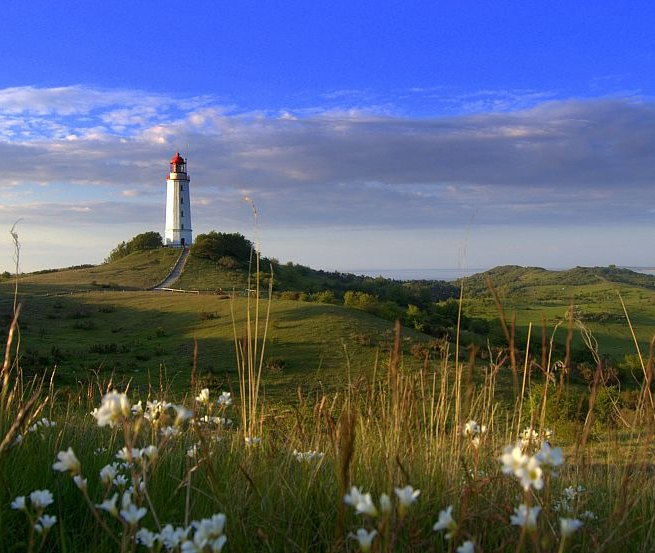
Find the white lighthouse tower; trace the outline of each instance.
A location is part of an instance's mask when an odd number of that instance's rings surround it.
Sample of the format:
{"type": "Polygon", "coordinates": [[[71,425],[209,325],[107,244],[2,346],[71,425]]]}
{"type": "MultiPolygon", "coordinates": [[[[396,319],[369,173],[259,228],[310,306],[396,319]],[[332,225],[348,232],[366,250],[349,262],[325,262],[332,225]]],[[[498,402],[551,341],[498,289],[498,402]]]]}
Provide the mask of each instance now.
{"type": "Polygon", "coordinates": [[[167,179],[166,221],[164,242],[166,246],[177,247],[191,246],[192,242],[191,212],[189,187],[190,179],[186,171],[186,160],[178,152],[170,161],[170,172],[167,179]]]}

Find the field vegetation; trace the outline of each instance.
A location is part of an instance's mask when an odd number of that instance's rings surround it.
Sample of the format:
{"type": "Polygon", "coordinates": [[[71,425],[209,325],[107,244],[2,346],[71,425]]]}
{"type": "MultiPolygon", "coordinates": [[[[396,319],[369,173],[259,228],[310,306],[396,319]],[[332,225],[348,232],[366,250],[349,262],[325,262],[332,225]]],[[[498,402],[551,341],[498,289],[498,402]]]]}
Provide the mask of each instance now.
{"type": "Polygon", "coordinates": [[[160,249],[130,253],[109,264],[20,277],[18,302],[14,302],[12,280],[0,284],[6,344],[0,382],[0,533],[0,551],[399,551],[474,552],[653,551],[655,547],[655,407],[652,394],[652,281],[615,268],[576,270],[557,274],[540,269],[502,268],[464,282],[462,301],[431,296],[443,288],[422,284],[362,281],[290,266],[283,286],[284,268],[272,260],[274,279],[246,271],[245,260],[192,256],[187,265],[209,263],[221,274],[245,275],[245,283],[208,294],[145,292],[175,262],[177,251],[160,249]],[[402,305],[393,295],[424,294],[423,303],[406,303],[394,328],[382,317],[402,305]],[[113,274],[116,287],[81,286],[95,269],[95,276],[113,274]],[[301,290],[299,276],[321,283],[301,290]],[[438,315],[444,322],[441,329],[431,326],[438,315]],[[127,278],[141,284],[123,288],[127,278]]]}

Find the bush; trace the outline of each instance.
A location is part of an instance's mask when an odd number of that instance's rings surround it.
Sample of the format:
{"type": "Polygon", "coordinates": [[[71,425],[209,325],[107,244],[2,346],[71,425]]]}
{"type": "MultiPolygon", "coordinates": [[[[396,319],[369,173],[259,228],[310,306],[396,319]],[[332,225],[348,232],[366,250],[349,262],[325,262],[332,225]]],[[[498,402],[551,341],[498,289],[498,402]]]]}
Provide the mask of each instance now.
{"type": "Polygon", "coordinates": [[[314,300],[318,303],[325,303],[330,304],[335,302],[335,297],[333,292],[329,290],[319,292],[314,295],[314,300]]]}
{"type": "Polygon", "coordinates": [[[274,374],[278,374],[282,373],[286,366],[286,362],[284,359],[277,357],[272,357],[267,360],[264,368],[266,372],[274,374]]]}
{"type": "Polygon", "coordinates": [[[122,242],[115,248],[111,251],[105,262],[110,262],[115,261],[132,253],[138,251],[157,249],[163,246],[162,236],[157,232],[149,231],[144,233],[137,235],[127,242],[122,242]]]}
{"type": "MultiPolygon", "coordinates": [[[[198,235],[191,249],[191,254],[197,257],[209,259],[218,263],[222,259],[228,257],[232,258],[237,264],[242,263],[247,263],[250,259],[251,252],[253,248],[253,244],[239,233],[221,233],[214,231],[204,234],[198,235]]],[[[226,260],[225,263],[233,263],[226,260]]]]}
{"type": "Polygon", "coordinates": [[[219,258],[217,262],[218,265],[223,268],[233,270],[237,269],[240,267],[239,263],[235,257],[227,255],[219,258]]]}

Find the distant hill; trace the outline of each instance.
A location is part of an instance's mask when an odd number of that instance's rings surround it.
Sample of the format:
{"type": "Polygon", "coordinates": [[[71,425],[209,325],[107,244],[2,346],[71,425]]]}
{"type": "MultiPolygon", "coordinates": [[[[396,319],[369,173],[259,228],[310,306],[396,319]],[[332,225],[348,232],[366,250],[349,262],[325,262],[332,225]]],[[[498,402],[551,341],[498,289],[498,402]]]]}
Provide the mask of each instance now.
{"type": "Polygon", "coordinates": [[[485,272],[474,275],[465,279],[467,289],[473,294],[485,295],[489,293],[487,279],[491,281],[496,289],[509,293],[527,289],[532,287],[551,286],[580,286],[611,282],[655,290],[655,276],[636,272],[615,266],[603,267],[576,267],[568,270],[560,271],[547,270],[539,267],[525,267],[510,265],[496,267],[485,272]]]}
{"type": "MultiPolygon", "coordinates": [[[[599,354],[609,355],[616,358],[635,353],[630,327],[621,304],[622,298],[644,354],[648,356],[648,344],[655,331],[655,276],[615,267],[578,267],[564,271],[552,271],[537,267],[499,266],[485,272],[464,279],[464,311],[468,316],[487,320],[498,344],[503,338],[498,329],[499,310],[489,288],[488,283],[495,289],[509,321],[515,316],[519,335],[525,337],[530,322],[540,334],[543,324],[549,334],[557,323],[566,322],[572,307],[575,319],[588,328],[599,342],[599,354]]],[[[574,343],[581,355],[586,348],[581,341],[577,322],[574,343]]],[[[560,330],[558,341],[563,343],[565,330],[560,330]]]]}

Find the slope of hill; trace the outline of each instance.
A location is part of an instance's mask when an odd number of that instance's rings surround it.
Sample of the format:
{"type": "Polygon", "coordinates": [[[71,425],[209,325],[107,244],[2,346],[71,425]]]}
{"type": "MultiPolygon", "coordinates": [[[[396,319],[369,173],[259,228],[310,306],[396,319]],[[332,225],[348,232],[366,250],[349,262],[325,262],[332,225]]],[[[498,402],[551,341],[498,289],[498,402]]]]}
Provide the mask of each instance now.
{"type": "MultiPolygon", "coordinates": [[[[198,344],[197,368],[200,378],[225,386],[236,385],[234,327],[240,339],[244,335],[247,298],[237,298],[233,302],[220,296],[150,292],[95,291],[71,295],[26,298],[21,315],[21,365],[30,374],[57,366],[58,382],[71,385],[97,375],[105,382],[111,376],[116,381],[129,379],[133,384],[158,386],[160,371],[181,386],[188,386],[194,359],[194,339],[198,344]]],[[[391,342],[391,324],[362,311],[341,306],[278,300],[273,300],[268,330],[266,353],[265,384],[270,391],[312,387],[341,383],[348,378],[348,366],[352,377],[373,370],[378,347],[389,350],[391,342]]],[[[429,337],[406,329],[403,347],[407,353],[406,366],[420,366],[422,361],[409,355],[411,344],[428,342],[429,337]]],[[[7,323],[9,313],[5,311],[3,321],[7,323]]]]}
{"type": "MultiPolygon", "coordinates": [[[[158,283],[168,274],[180,253],[179,250],[166,248],[135,252],[115,261],[94,266],[84,266],[80,268],[68,268],[44,271],[21,275],[19,282],[20,289],[26,294],[53,293],[60,291],[110,289],[142,290],[158,283]]],[[[11,279],[0,283],[0,295],[13,285],[11,279]]]]}
{"type": "MultiPolygon", "coordinates": [[[[572,307],[575,319],[590,329],[599,342],[599,352],[616,358],[635,351],[629,325],[621,303],[623,300],[643,352],[647,355],[649,342],[655,330],[655,277],[615,267],[579,267],[565,271],[552,271],[533,267],[503,266],[468,278],[464,280],[465,311],[469,316],[482,318],[492,321],[499,319],[499,310],[488,287],[487,280],[494,286],[509,321],[515,315],[520,335],[525,336],[529,322],[540,328],[544,322],[549,329],[559,322],[566,321],[572,307]]],[[[574,337],[574,345],[584,349],[580,335],[577,331],[574,337]]],[[[500,333],[495,325],[496,335],[500,333]]]]}

